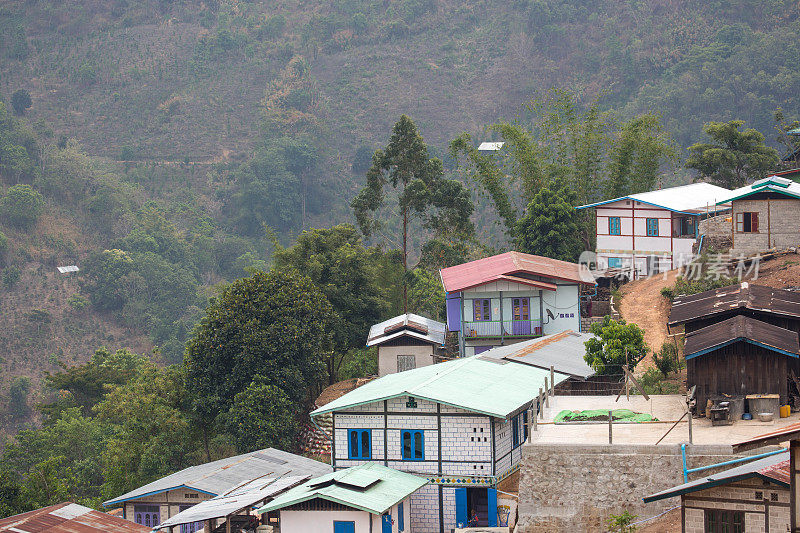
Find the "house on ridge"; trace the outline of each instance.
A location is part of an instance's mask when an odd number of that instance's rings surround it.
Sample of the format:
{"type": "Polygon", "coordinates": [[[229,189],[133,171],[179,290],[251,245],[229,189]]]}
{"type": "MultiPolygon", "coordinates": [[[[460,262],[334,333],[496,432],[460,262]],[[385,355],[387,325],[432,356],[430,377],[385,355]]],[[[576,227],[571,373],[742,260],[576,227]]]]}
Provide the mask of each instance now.
{"type": "Polygon", "coordinates": [[[377,346],[378,356],[378,375],[382,376],[433,364],[439,361],[445,341],[445,324],[413,313],[407,313],[373,325],[370,329],[366,343],[367,347],[377,346]]]}
{"type": "Polygon", "coordinates": [[[630,195],[576,207],[580,210],[591,208],[595,210],[597,269],[619,268],[631,272],[634,278],[677,268],[691,256],[693,246],[698,236],[698,225],[701,220],[730,208],[730,204],[722,201],[729,196],[731,191],[708,183],[694,183],[685,185],[630,195]]]}
{"type": "Polygon", "coordinates": [[[578,264],[513,251],[442,269],[440,275],[446,295],[447,325],[449,331],[458,332],[460,355],[468,357],[495,347],[568,330],[581,331],[580,299],[582,289],[595,286],[594,278],[587,272],[583,273],[578,264]]]}

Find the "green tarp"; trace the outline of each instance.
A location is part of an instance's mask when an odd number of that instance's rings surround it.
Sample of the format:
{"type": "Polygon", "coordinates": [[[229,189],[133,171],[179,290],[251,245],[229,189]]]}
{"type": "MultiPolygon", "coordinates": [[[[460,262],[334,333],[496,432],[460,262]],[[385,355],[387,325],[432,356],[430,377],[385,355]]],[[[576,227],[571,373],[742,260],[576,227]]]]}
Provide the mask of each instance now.
{"type": "MultiPolygon", "coordinates": [[[[604,422],[608,422],[608,410],[590,410],[576,411],[562,410],[556,417],[554,423],[581,422],[587,422],[591,421],[604,422]]],[[[639,413],[626,409],[617,409],[612,411],[613,421],[628,422],[636,422],[657,421],[657,419],[648,414],[639,413]]]]}

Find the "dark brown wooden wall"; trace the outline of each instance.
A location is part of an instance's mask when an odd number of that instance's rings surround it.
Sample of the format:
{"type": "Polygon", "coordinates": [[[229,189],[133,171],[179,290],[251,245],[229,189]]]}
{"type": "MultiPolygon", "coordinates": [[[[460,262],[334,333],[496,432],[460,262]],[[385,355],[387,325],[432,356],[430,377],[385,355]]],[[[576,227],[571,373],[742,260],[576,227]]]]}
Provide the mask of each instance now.
{"type": "Polygon", "coordinates": [[[791,368],[797,373],[800,365],[797,359],[743,341],[739,341],[711,352],[687,360],[687,389],[696,385],[697,408],[700,413],[705,410],[707,399],[723,395],[742,396],[749,394],[779,394],[782,405],[788,402],[788,374],[791,368]]]}

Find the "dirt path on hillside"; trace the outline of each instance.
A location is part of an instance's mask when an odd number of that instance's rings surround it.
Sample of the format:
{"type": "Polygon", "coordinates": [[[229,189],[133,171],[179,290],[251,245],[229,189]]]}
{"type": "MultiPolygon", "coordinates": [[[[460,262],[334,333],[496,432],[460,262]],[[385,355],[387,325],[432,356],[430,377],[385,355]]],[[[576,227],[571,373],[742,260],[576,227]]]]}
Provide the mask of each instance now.
{"type": "MultiPolygon", "coordinates": [[[[669,301],[660,294],[662,288],[674,285],[678,270],[672,270],[667,273],[631,282],[621,287],[622,300],[617,304],[621,317],[629,323],[635,323],[643,329],[645,341],[652,350],[658,350],[667,338],[667,329],[666,325],[669,313],[670,305],[669,301]]],[[[637,368],[637,373],[643,372],[652,365],[652,358],[649,354],[637,368]]]]}

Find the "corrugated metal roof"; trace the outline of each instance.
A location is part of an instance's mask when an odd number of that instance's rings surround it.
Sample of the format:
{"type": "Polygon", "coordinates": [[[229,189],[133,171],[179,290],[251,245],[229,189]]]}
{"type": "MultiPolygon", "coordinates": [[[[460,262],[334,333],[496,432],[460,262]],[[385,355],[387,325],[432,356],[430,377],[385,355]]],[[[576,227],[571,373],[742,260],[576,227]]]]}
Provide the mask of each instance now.
{"type": "MultiPolygon", "coordinates": [[[[470,411],[503,418],[532,401],[550,371],[523,364],[484,358],[480,355],[427,366],[385,376],[372,381],[317,409],[311,413],[312,417],[326,413],[397,397],[411,396],[461,408],[470,411]]],[[[556,384],[567,379],[567,375],[556,372],[555,377],[556,384]]]]}
{"type": "Polygon", "coordinates": [[[27,533],[106,533],[111,531],[122,533],[149,533],[151,529],[123,519],[70,502],[66,502],[5,518],[0,520],[0,532],[27,533]]]}
{"type": "Polygon", "coordinates": [[[743,283],[687,296],[679,296],[673,301],[668,322],[670,326],[680,324],[700,318],[703,318],[744,308],[751,310],[786,316],[800,317],[800,293],[742,282],[743,283]]]}
{"type": "Polygon", "coordinates": [[[634,194],[576,207],[576,209],[582,209],[591,208],[623,200],[632,200],[662,208],[671,211],[688,214],[698,214],[710,210],[719,210],[718,206],[722,200],[730,196],[730,190],[707,183],[693,183],[686,185],[634,194]]]}
{"type": "Polygon", "coordinates": [[[428,483],[426,479],[407,473],[398,471],[375,463],[365,463],[365,464],[343,470],[314,479],[281,495],[258,510],[259,513],[277,510],[313,499],[322,499],[376,514],[381,514],[405,499],[428,483]],[[366,479],[365,475],[369,476],[370,483],[361,483],[366,479]]]}
{"type": "Polygon", "coordinates": [[[794,423],[768,433],[760,435],[733,445],[733,451],[736,452],[753,449],[769,445],[778,444],[792,440],[796,440],[800,439],[800,423],[794,423]]]}
{"type": "Polygon", "coordinates": [[[308,480],[311,476],[286,476],[281,478],[269,477],[261,477],[247,482],[223,495],[199,503],[177,514],[162,522],[156,529],[165,529],[169,527],[212,519],[225,517],[262,503],[266,500],[284,492],[308,480]]]}
{"type": "Polygon", "coordinates": [[[408,336],[436,344],[444,345],[446,324],[412,313],[406,314],[397,316],[374,325],[370,329],[366,345],[370,346],[379,345],[390,340],[403,336],[408,336]]]}
{"type": "Polygon", "coordinates": [[[70,265],[66,266],[62,266],[56,268],[58,269],[59,273],[65,274],[63,273],[79,272],[79,268],[75,265],[70,265]]]}
{"type": "Polygon", "coordinates": [[[497,151],[501,149],[505,143],[503,142],[482,142],[477,149],[480,151],[497,151]]]}
{"type": "Polygon", "coordinates": [[[121,504],[122,502],[183,487],[217,496],[245,482],[261,476],[282,477],[288,475],[319,475],[331,471],[331,466],[317,461],[272,448],[256,451],[188,468],[160,479],[103,503],[106,507],[121,504]]]}
{"type": "Polygon", "coordinates": [[[730,191],[728,195],[720,201],[729,203],[733,201],[764,192],[773,192],[792,197],[800,198],[800,183],[797,183],[790,179],[773,175],[757,181],[752,184],[730,191]]]}
{"type": "Polygon", "coordinates": [[[594,375],[594,371],[585,361],[584,356],[586,352],[585,342],[595,337],[592,333],[578,333],[570,330],[559,333],[495,348],[482,352],[480,356],[517,362],[548,370],[552,366],[557,372],[584,379],[594,375]]]}
{"type": "Polygon", "coordinates": [[[756,477],[775,482],[789,488],[789,451],[777,454],[764,458],[690,482],[648,496],[642,499],[646,503],[693,492],[749,478],[756,477]]]}
{"type": "MultiPolygon", "coordinates": [[[[588,271],[582,273],[580,265],[539,256],[512,251],[443,269],[439,272],[446,292],[457,292],[474,287],[515,274],[513,281],[524,282],[524,276],[528,275],[594,285],[594,279],[588,271]]],[[[539,280],[530,280],[534,282],[539,280]]]]}
{"type": "Polygon", "coordinates": [[[749,317],[738,315],[687,334],[685,340],[684,351],[686,359],[696,357],[737,341],[749,342],[788,355],[796,357],[800,354],[800,346],[796,332],[749,317]]]}

